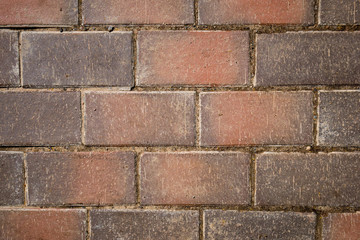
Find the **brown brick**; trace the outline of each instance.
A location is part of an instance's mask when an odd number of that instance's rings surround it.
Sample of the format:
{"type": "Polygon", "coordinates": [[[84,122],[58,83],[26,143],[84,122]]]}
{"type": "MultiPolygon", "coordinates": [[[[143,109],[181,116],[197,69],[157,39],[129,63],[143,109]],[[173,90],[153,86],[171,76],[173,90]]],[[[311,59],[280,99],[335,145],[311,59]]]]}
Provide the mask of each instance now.
{"type": "Polygon", "coordinates": [[[360,23],[360,2],[355,0],[321,0],[320,3],[320,9],[319,20],[320,24],[325,25],[339,25],[339,24],[343,25],[347,24],[351,25],[360,23]]]}
{"type": "Polygon", "coordinates": [[[248,83],[249,53],[249,33],[244,31],[161,31],[141,31],[138,36],[138,50],[137,83],[140,85],[242,85],[248,83]]]}
{"type": "Polygon", "coordinates": [[[86,236],[86,210],[45,209],[13,209],[9,208],[7,209],[0,209],[0,235],[1,239],[22,240],[38,240],[42,239],[61,240],[76,240],[80,239],[85,240],[86,236]]]}
{"type": "Polygon", "coordinates": [[[291,32],[287,33],[265,34],[257,35],[257,44],[256,85],[261,86],[288,85],[349,85],[360,84],[360,69],[358,66],[360,63],[360,33],[354,32],[291,32]]]}
{"type": "Polygon", "coordinates": [[[129,0],[109,0],[105,1],[99,0],[83,0],[83,15],[85,24],[190,24],[194,22],[194,11],[193,7],[194,5],[193,0],[135,0],[137,1],[129,0]]]}
{"type": "Polygon", "coordinates": [[[39,92],[0,92],[0,108],[2,112],[0,115],[0,146],[34,146],[57,145],[67,145],[80,143],[81,139],[81,130],[80,93],[76,92],[58,92],[43,91],[39,92]]]}
{"type": "Polygon", "coordinates": [[[85,95],[85,145],[147,145],[151,146],[160,145],[193,145],[195,141],[195,94],[192,92],[87,92],[85,95]]]}
{"type": "Polygon", "coordinates": [[[20,81],[19,74],[19,55],[18,51],[19,49],[18,32],[13,31],[9,31],[0,31],[0,87],[5,86],[14,86],[19,85],[20,81]]]}
{"type": "Polygon", "coordinates": [[[201,111],[200,115],[201,123],[201,145],[206,146],[213,146],[224,145],[228,146],[247,145],[256,145],[269,144],[274,145],[311,144],[312,140],[312,96],[311,92],[247,92],[242,91],[238,92],[200,93],[200,99],[201,111]]]}
{"type": "Polygon", "coordinates": [[[320,98],[319,111],[318,142],[319,145],[334,146],[360,146],[360,127],[359,123],[360,115],[360,91],[320,91],[320,98]]]}
{"type": "Polygon", "coordinates": [[[135,185],[134,154],[129,152],[96,152],[84,153],[30,153],[27,155],[29,198],[30,205],[47,205],[80,204],[90,205],[92,204],[101,205],[124,204],[135,203],[135,185]]]}
{"type": "Polygon", "coordinates": [[[23,161],[23,154],[19,152],[0,152],[0,205],[20,205],[24,203],[24,182],[23,161]]]}
{"type": "Polygon", "coordinates": [[[129,87],[133,85],[132,68],[132,36],[131,32],[91,32],[86,33],[82,32],[71,32],[67,33],[51,32],[24,32],[22,35],[22,68],[24,86],[114,86],[129,87]]]}
{"type": "Polygon", "coordinates": [[[136,239],[177,240],[175,239],[192,240],[197,240],[199,237],[199,219],[198,212],[189,210],[185,211],[148,210],[147,210],[90,210],[91,226],[91,236],[93,240],[104,240],[121,239],[125,240],[136,239]]]}
{"type": "Polygon", "coordinates": [[[323,153],[315,154],[289,153],[265,153],[258,156],[256,162],[256,205],[314,206],[320,205],[333,206],[360,206],[360,197],[357,190],[360,189],[360,157],[359,153],[333,153],[327,154],[323,153]]]}
{"type": "Polygon", "coordinates": [[[199,20],[200,24],[305,24],[314,24],[314,0],[298,0],[276,1],[250,0],[228,0],[224,1],[216,0],[199,0],[199,20]]]}
{"type": "Polygon", "coordinates": [[[279,212],[244,212],[234,211],[212,210],[205,210],[204,213],[205,228],[204,233],[204,239],[210,240],[213,239],[287,239],[307,239],[311,240],[315,239],[316,215],[312,213],[279,212]]]}
{"type": "Polygon", "coordinates": [[[355,213],[331,213],[323,219],[324,224],[323,227],[322,240],[360,240],[360,211],[355,213]]]}
{"type": "Polygon", "coordinates": [[[250,203],[249,176],[250,155],[242,153],[198,152],[185,152],[181,153],[146,153],[142,156],[140,161],[141,191],[141,202],[146,205],[171,204],[246,204],[250,203]]]}
{"type": "Polygon", "coordinates": [[[10,0],[0,0],[0,25],[72,25],[78,23],[78,0],[10,0]]]}

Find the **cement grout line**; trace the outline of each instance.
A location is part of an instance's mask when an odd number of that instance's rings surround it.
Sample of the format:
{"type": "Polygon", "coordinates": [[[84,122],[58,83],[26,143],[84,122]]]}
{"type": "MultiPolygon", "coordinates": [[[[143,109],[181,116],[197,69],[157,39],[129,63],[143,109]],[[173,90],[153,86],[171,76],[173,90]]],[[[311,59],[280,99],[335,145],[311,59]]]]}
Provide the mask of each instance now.
{"type": "Polygon", "coordinates": [[[90,210],[92,208],[86,208],[86,240],[90,240],[91,238],[91,225],[90,210]]]}
{"type": "Polygon", "coordinates": [[[201,141],[201,110],[200,95],[200,91],[196,91],[195,100],[195,133],[196,131],[195,145],[196,147],[200,147],[201,141]]]}
{"type": "Polygon", "coordinates": [[[194,26],[197,27],[199,26],[199,0],[194,0],[194,26]]]}
{"type": "Polygon", "coordinates": [[[79,26],[80,30],[83,25],[83,14],[81,13],[83,13],[82,9],[83,11],[83,3],[82,5],[83,0],[78,0],[78,28],[79,26]]]}
{"type": "Polygon", "coordinates": [[[318,90],[314,90],[313,101],[313,147],[318,146],[319,146],[318,142],[319,124],[319,107],[320,101],[319,96],[319,92],[318,90]]]}
{"type": "Polygon", "coordinates": [[[135,159],[135,186],[136,202],[136,206],[140,207],[141,205],[141,189],[140,168],[140,159],[143,152],[139,151],[141,152],[136,152],[135,159]]]}
{"type": "Polygon", "coordinates": [[[256,48],[256,30],[251,30],[249,33],[249,72],[250,84],[252,88],[254,88],[256,83],[256,59],[257,55],[256,48]]]}
{"type": "Polygon", "coordinates": [[[20,86],[18,87],[22,88],[23,86],[23,77],[22,60],[22,55],[23,55],[21,51],[22,49],[22,35],[20,30],[18,33],[18,54],[19,62],[18,60],[19,68],[19,77],[20,83],[19,81],[20,86]]]}
{"type": "Polygon", "coordinates": [[[251,198],[250,203],[252,207],[255,207],[256,199],[256,155],[255,153],[251,153],[250,158],[250,167],[249,176],[250,194],[251,198]]]}
{"type": "Polygon", "coordinates": [[[27,154],[25,152],[22,157],[23,157],[23,161],[24,167],[23,165],[24,169],[23,168],[24,176],[24,204],[25,206],[29,206],[29,201],[28,184],[28,170],[26,158],[27,154]]]}
{"type": "Polygon", "coordinates": [[[131,88],[135,88],[138,84],[137,73],[137,66],[139,53],[138,52],[138,32],[136,29],[133,31],[132,38],[132,51],[133,57],[132,55],[133,73],[133,84],[131,88]]]}
{"type": "Polygon", "coordinates": [[[80,102],[81,118],[81,145],[85,146],[85,93],[82,91],[80,91],[80,102]]]}
{"type": "Polygon", "coordinates": [[[323,221],[324,213],[322,212],[317,212],[316,217],[316,221],[315,238],[317,240],[322,240],[323,221]]]}
{"type": "Polygon", "coordinates": [[[200,208],[199,211],[199,240],[204,240],[205,238],[205,234],[204,223],[205,221],[204,216],[204,212],[202,208],[200,208]]]}

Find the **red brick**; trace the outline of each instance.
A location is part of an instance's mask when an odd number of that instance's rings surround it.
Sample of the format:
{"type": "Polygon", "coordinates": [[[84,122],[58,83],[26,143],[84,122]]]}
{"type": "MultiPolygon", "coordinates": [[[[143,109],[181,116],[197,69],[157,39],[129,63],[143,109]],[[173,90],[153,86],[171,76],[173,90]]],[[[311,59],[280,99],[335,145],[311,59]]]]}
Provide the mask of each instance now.
{"type": "Polygon", "coordinates": [[[230,153],[210,152],[206,153],[200,152],[185,152],[181,153],[146,153],[142,156],[140,161],[141,189],[141,202],[146,205],[173,204],[249,204],[250,200],[249,172],[250,158],[248,154],[234,152],[230,153]]]}
{"type": "Polygon", "coordinates": [[[140,85],[242,85],[248,83],[249,55],[249,33],[244,31],[161,31],[141,31],[138,36],[138,50],[137,83],[140,85]]]}
{"type": "Polygon", "coordinates": [[[319,17],[319,21],[321,25],[355,25],[360,23],[360,2],[355,0],[322,0],[320,2],[319,17]]]}
{"type": "Polygon", "coordinates": [[[28,179],[29,191],[29,201],[31,205],[61,205],[68,204],[101,205],[124,204],[135,203],[135,185],[134,154],[129,152],[96,152],[84,153],[31,153],[27,154],[28,179]]]}
{"type": "Polygon", "coordinates": [[[54,209],[13,209],[9,208],[7,209],[0,209],[0,233],[1,239],[28,240],[42,239],[63,240],[65,239],[70,240],[76,240],[80,239],[85,240],[86,236],[86,210],[76,210],[54,209]]]}
{"type": "Polygon", "coordinates": [[[234,92],[200,93],[200,99],[201,111],[200,115],[201,125],[201,136],[200,140],[202,146],[215,146],[222,145],[226,146],[271,144],[272,145],[291,145],[312,144],[312,92],[234,92]]]}
{"type": "Polygon", "coordinates": [[[194,145],[195,139],[195,94],[192,92],[85,92],[85,145],[147,145],[151,146],[160,145],[194,145]]]}
{"type": "Polygon", "coordinates": [[[135,0],[109,0],[105,1],[99,0],[83,0],[83,9],[84,23],[87,24],[190,24],[194,22],[194,11],[193,7],[194,5],[193,0],[135,0]]]}
{"type": "Polygon", "coordinates": [[[324,217],[323,223],[323,227],[322,240],[360,240],[360,212],[355,213],[330,213],[328,216],[324,217]]]}
{"type": "Polygon", "coordinates": [[[16,86],[20,84],[19,71],[19,52],[18,54],[19,47],[18,32],[5,30],[6,31],[0,31],[0,87],[5,86],[16,86]]]}
{"type": "Polygon", "coordinates": [[[305,24],[314,24],[314,0],[289,0],[285,1],[279,0],[272,1],[254,0],[199,0],[199,20],[200,24],[305,24]]]}

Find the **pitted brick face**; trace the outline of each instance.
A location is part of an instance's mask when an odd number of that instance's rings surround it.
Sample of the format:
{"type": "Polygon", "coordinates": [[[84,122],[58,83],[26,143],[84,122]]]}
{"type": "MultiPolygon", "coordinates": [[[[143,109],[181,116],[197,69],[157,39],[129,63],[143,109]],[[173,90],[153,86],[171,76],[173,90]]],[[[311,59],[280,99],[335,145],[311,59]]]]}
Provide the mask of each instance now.
{"type": "Polygon", "coordinates": [[[331,213],[327,215],[329,216],[324,217],[323,224],[323,240],[356,240],[360,239],[360,211],[355,213],[331,213]]]}
{"type": "Polygon", "coordinates": [[[15,31],[8,31],[0,30],[0,63],[1,61],[0,70],[0,87],[5,86],[17,86],[20,84],[19,61],[19,41],[18,37],[19,33],[15,31]]]}

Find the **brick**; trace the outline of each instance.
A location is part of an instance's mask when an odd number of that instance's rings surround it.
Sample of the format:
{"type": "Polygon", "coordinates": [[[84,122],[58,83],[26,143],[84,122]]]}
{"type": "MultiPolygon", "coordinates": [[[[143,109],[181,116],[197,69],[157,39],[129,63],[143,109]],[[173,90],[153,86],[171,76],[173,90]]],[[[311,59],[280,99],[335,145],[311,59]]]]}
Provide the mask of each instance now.
{"type": "Polygon", "coordinates": [[[23,162],[23,157],[22,159],[23,154],[19,152],[0,152],[0,205],[20,205],[24,203],[24,183],[23,162]]]}
{"type": "Polygon", "coordinates": [[[200,144],[203,146],[217,146],[260,145],[264,144],[277,145],[291,145],[312,144],[312,96],[311,92],[249,92],[241,91],[235,92],[200,93],[200,100],[201,110],[200,114],[201,128],[200,144]]]}
{"type": "Polygon", "coordinates": [[[319,114],[318,139],[318,144],[328,146],[360,146],[360,127],[359,123],[360,115],[360,91],[320,91],[320,101],[318,113],[319,114]]]}
{"type": "Polygon", "coordinates": [[[81,130],[80,93],[76,92],[52,92],[48,91],[34,92],[13,92],[0,92],[0,108],[3,112],[0,115],[0,146],[36,146],[63,145],[78,144],[81,140],[81,130]]]}
{"type": "Polygon", "coordinates": [[[319,17],[319,21],[321,25],[351,25],[360,23],[360,2],[355,0],[322,0],[320,2],[319,17]]]}
{"type": "Polygon", "coordinates": [[[0,0],[0,25],[73,25],[78,23],[78,0],[10,0],[0,0]]]}
{"type": "Polygon", "coordinates": [[[86,210],[82,210],[48,209],[13,209],[9,208],[0,210],[0,233],[1,239],[14,239],[28,240],[41,239],[64,240],[62,239],[75,240],[79,239],[86,240],[86,210]]]}
{"type": "Polygon", "coordinates": [[[95,152],[87,153],[84,152],[80,153],[30,153],[27,155],[29,198],[30,205],[83,205],[99,205],[126,204],[135,203],[135,171],[134,154],[129,152],[95,152]]]}
{"type": "Polygon", "coordinates": [[[210,152],[206,153],[200,152],[183,152],[181,153],[146,153],[142,156],[140,161],[141,189],[140,195],[142,204],[148,205],[171,204],[176,204],[180,205],[189,204],[250,204],[250,192],[249,179],[250,155],[242,153],[230,153],[210,152]]]}
{"type": "Polygon", "coordinates": [[[324,153],[314,154],[290,153],[265,153],[257,156],[256,163],[256,192],[255,201],[256,205],[274,205],[297,206],[356,206],[360,206],[360,197],[357,190],[360,189],[360,155],[357,153],[332,153],[328,154],[324,153]]]}
{"type": "Polygon", "coordinates": [[[192,240],[197,240],[199,237],[199,217],[197,211],[177,211],[155,210],[90,210],[91,226],[91,239],[97,240],[124,239],[122,240],[139,239],[173,240],[177,239],[192,240]]]}
{"type": "Polygon", "coordinates": [[[23,82],[25,86],[38,86],[42,87],[49,86],[112,86],[129,87],[133,85],[132,68],[132,36],[131,32],[89,32],[85,33],[81,32],[71,32],[67,33],[51,32],[24,32],[22,35],[22,66],[23,82]]]}
{"type": "Polygon", "coordinates": [[[5,86],[15,86],[19,85],[20,81],[19,74],[19,49],[18,32],[12,31],[0,31],[0,63],[1,61],[0,68],[0,87],[5,86]]]}
{"type": "Polygon", "coordinates": [[[212,210],[204,210],[204,217],[205,227],[204,234],[204,238],[209,240],[214,239],[273,239],[307,239],[311,240],[315,239],[316,215],[312,213],[280,212],[244,212],[234,211],[212,210]]]}
{"type": "Polygon", "coordinates": [[[249,55],[249,33],[244,31],[158,31],[141,31],[138,35],[138,48],[137,83],[140,85],[242,85],[248,83],[249,55]]]}
{"type": "Polygon", "coordinates": [[[322,238],[324,240],[356,240],[360,239],[360,211],[355,213],[331,213],[327,215],[329,216],[324,217],[323,223],[322,238]]]}
{"type": "Polygon", "coordinates": [[[99,0],[83,0],[83,15],[85,24],[189,24],[194,23],[194,5],[193,0],[174,0],[170,1],[166,0],[138,0],[134,2],[133,0],[109,0],[105,1],[99,0]]]}
{"type": "Polygon", "coordinates": [[[300,24],[309,25],[314,23],[314,0],[299,0],[277,1],[247,0],[228,0],[224,1],[214,0],[199,0],[199,23],[202,24],[300,24]]]}
{"type": "Polygon", "coordinates": [[[194,92],[90,92],[85,92],[85,114],[84,118],[85,140],[85,145],[145,145],[149,146],[164,145],[194,145],[195,139],[195,96],[194,92]]]}
{"type": "Polygon", "coordinates": [[[360,63],[360,33],[354,32],[289,32],[287,33],[265,34],[257,35],[257,46],[256,81],[255,85],[260,86],[295,85],[352,85],[360,84],[360,68],[357,67],[360,63]]]}

